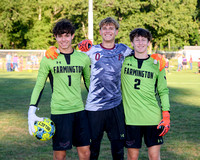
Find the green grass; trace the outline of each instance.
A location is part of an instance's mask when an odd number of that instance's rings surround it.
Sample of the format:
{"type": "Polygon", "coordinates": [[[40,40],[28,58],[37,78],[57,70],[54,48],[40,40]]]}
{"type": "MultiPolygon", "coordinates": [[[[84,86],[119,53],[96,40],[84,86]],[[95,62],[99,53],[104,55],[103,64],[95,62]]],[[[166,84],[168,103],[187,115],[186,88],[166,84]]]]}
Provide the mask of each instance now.
{"type": "MultiPolygon", "coordinates": [[[[52,145],[51,141],[43,142],[29,135],[28,131],[27,116],[28,108],[31,95],[37,76],[37,71],[32,72],[0,72],[0,160],[48,160],[52,159],[52,145]]],[[[200,126],[200,75],[195,73],[197,69],[196,65],[192,71],[188,70],[186,71],[176,72],[176,65],[174,68],[170,68],[170,72],[167,75],[168,86],[170,90],[171,118],[171,128],[168,134],[164,138],[165,142],[161,149],[161,156],[162,160],[196,160],[200,159],[200,136],[199,132],[200,126]]],[[[47,83],[39,105],[40,110],[36,112],[38,116],[49,117],[50,115],[50,95],[51,91],[49,83],[47,83]]],[[[101,147],[100,160],[108,160],[112,159],[110,151],[110,145],[105,133],[101,147]]],[[[67,152],[67,159],[72,159],[70,160],[78,159],[77,153],[75,147],[73,149],[67,152]]],[[[139,160],[144,160],[148,159],[147,150],[144,144],[140,152],[139,160]]],[[[87,94],[84,88],[82,91],[83,95],[83,100],[85,101],[87,94]]]]}

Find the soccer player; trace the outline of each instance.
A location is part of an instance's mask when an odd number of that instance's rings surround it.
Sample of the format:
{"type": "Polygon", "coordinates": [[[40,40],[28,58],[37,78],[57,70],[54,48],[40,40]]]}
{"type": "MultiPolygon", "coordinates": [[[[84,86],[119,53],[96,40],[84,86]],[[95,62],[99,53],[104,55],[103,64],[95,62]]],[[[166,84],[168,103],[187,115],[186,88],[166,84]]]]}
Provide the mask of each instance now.
{"type": "MultiPolygon", "coordinates": [[[[91,134],[91,144],[90,148],[91,152],[90,160],[97,160],[99,156],[101,140],[102,140],[104,132],[105,131],[111,144],[111,148],[112,156],[114,160],[124,160],[125,125],[124,112],[122,104],[121,87],[121,72],[122,64],[124,60],[125,56],[130,55],[132,51],[129,47],[123,44],[115,44],[115,38],[118,33],[119,25],[117,21],[111,17],[107,17],[99,23],[99,32],[102,38],[102,43],[97,45],[89,46],[92,44],[87,41],[89,40],[83,40],[79,45],[79,49],[83,50],[90,57],[91,63],[91,74],[89,91],[86,103],[85,109],[88,115],[91,134]]],[[[46,53],[46,57],[54,59],[57,55],[54,48],[49,48],[46,53]]]]}
{"type": "Polygon", "coordinates": [[[123,104],[125,113],[126,133],[127,135],[125,144],[128,149],[128,160],[137,160],[139,156],[139,151],[141,147],[142,143],[142,137],[144,137],[145,144],[148,148],[149,159],[154,160],[160,160],[160,152],[161,144],[163,144],[163,136],[167,133],[170,127],[170,116],[169,112],[170,108],[169,99],[169,92],[167,86],[166,78],[165,69],[159,70],[159,63],[154,64],[154,59],[148,55],[147,51],[147,47],[148,47],[152,38],[151,33],[147,30],[142,28],[138,28],[131,31],[130,36],[130,40],[134,50],[131,55],[125,58],[121,72],[122,90],[123,104]],[[161,104],[162,108],[160,108],[156,99],[156,93],[160,96],[161,104]],[[161,121],[161,109],[163,118],[161,121]],[[164,128],[163,130],[159,129],[163,126],[164,128]]]}
{"type": "Polygon", "coordinates": [[[88,56],[84,53],[79,52],[73,49],[71,43],[74,37],[75,29],[73,25],[68,21],[64,19],[60,21],[55,25],[53,29],[53,33],[55,37],[59,47],[58,48],[60,52],[56,60],[53,61],[44,57],[41,62],[37,80],[31,97],[30,108],[29,106],[28,116],[29,132],[32,136],[35,131],[34,128],[34,122],[44,120],[41,118],[36,116],[35,114],[47,77],[49,77],[52,89],[51,110],[51,120],[55,123],[56,129],[55,135],[53,137],[53,160],[61,160],[66,159],[66,150],[72,149],[72,145],[76,146],[78,154],[80,160],[88,160],[90,156],[90,134],[88,121],[81,95],[81,75],[83,75],[85,81],[86,87],[89,87],[90,73],[90,60],[88,56]]]}
{"type": "Polygon", "coordinates": [[[112,156],[114,160],[120,160],[124,159],[124,147],[125,129],[124,112],[122,104],[121,87],[121,70],[124,57],[131,53],[131,49],[123,44],[115,44],[115,37],[118,33],[119,25],[115,19],[109,17],[102,20],[99,24],[99,31],[102,38],[102,44],[94,45],[86,54],[91,58],[91,75],[89,93],[87,98],[86,105],[85,109],[87,110],[91,132],[91,139],[92,137],[91,146],[91,160],[97,160],[99,155],[101,141],[105,130],[111,144],[111,148],[112,156]]]}

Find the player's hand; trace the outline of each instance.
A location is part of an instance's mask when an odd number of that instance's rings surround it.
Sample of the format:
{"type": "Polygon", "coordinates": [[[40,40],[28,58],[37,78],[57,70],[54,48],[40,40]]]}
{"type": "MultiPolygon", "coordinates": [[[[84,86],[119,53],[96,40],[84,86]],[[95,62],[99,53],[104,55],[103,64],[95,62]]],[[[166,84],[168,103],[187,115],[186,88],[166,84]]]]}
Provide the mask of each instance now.
{"type": "Polygon", "coordinates": [[[159,136],[163,136],[169,131],[170,127],[170,113],[167,111],[163,111],[162,113],[163,119],[162,119],[157,127],[157,129],[160,129],[163,125],[164,128],[162,132],[159,136]]]}
{"type": "Polygon", "coordinates": [[[46,50],[45,55],[49,60],[50,57],[53,61],[53,59],[57,59],[58,55],[57,50],[57,48],[53,46],[50,47],[50,48],[46,50]]]}
{"type": "Polygon", "coordinates": [[[166,62],[164,58],[159,54],[152,54],[151,56],[154,60],[154,62],[156,65],[158,60],[160,63],[159,69],[161,72],[164,67],[165,69],[166,62]]]}
{"type": "Polygon", "coordinates": [[[92,41],[91,41],[87,39],[82,41],[78,44],[79,51],[80,50],[82,51],[85,52],[89,51],[92,47],[92,41]]]}
{"type": "Polygon", "coordinates": [[[37,116],[36,115],[35,113],[37,108],[35,106],[31,106],[29,107],[28,116],[28,120],[29,134],[32,135],[33,135],[33,134],[35,131],[34,126],[34,122],[37,121],[43,121],[43,118],[41,118],[37,116]]]}

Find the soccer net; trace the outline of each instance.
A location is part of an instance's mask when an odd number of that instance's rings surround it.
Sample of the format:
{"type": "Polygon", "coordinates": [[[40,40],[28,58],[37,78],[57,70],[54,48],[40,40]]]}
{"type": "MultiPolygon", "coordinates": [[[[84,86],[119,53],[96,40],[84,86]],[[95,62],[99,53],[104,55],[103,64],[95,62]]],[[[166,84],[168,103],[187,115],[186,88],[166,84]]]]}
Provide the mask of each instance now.
{"type": "Polygon", "coordinates": [[[39,69],[39,65],[41,60],[44,55],[46,50],[0,50],[0,71],[9,71],[7,72],[14,71],[32,70],[37,70],[39,69]]]}

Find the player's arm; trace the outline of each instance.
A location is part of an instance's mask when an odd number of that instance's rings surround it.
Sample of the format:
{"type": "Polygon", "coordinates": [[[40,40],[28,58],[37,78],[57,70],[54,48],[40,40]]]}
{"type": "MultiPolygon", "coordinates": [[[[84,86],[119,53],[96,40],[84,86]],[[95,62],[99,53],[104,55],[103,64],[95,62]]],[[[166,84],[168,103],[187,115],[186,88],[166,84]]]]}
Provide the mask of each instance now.
{"type": "Polygon", "coordinates": [[[89,90],[90,80],[90,75],[91,71],[90,60],[88,56],[87,56],[84,61],[86,65],[85,66],[83,69],[83,77],[86,89],[89,90]]]}
{"type": "Polygon", "coordinates": [[[37,107],[38,104],[44,88],[49,71],[47,67],[47,63],[45,62],[44,61],[45,58],[43,58],[40,64],[40,68],[39,68],[37,80],[31,96],[31,99],[28,114],[28,123],[30,136],[31,134],[32,136],[35,131],[34,126],[34,122],[37,121],[43,121],[43,118],[38,117],[35,113],[36,113],[37,107]]]}
{"type": "MultiPolygon", "coordinates": [[[[46,50],[45,54],[46,58],[49,58],[47,59],[51,58],[53,60],[57,58],[59,53],[61,52],[56,48],[57,47],[51,46],[50,48],[46,50]]],[[[89,51],[92,47],[92,41],[86,39],[86,40],[81,41],[78,45],[78,47],[80,51],[85,52],[89,51]]]]}
{"type": "Polygon", "coordinates": [[[134,53],[134,50],[133,50],[126,45],[121,43],[120,42],[120,47],[125,49],[122,49],[125,51],[121,53],[124,55],[122,56],[126,57],[134,53]]]}
{"type": "Polygon", "coordinates": [[[48,77],[49,72],[50,68],[49,70],[47,59],[44,57],[41,62],[40,65],[40,66],[37,77],[36,83],[33,90],[31,97],[30,105],[32,106],[36,106],[36,108],[38,104],[44,88],[45,86],[46,81],[48,77]]]}
{"type": "Polygon", "coordinates": [[[170,111],[169,94],[169,89],[167,87],[167,83],[165,70],[163,70],[159,72],[158,76],[158,80],[157,87],[158,93],[160,97],[162,110],[162,119],[157,127],[157,129],[161,128],[163,126],[164,128],[161,134],[159,135],[162,136],[163,136],[169,131],[170,127],[170,111]]]}

